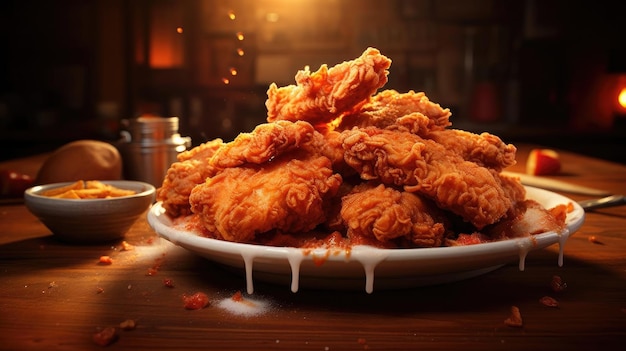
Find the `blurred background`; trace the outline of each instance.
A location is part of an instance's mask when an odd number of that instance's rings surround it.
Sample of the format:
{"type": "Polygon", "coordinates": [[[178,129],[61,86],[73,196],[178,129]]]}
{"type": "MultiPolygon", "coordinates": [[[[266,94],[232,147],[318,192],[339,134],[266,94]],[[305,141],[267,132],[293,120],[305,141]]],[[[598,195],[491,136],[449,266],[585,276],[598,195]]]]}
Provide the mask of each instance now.
{"type": "Polygon", "coordinates": [[[118,139],[123,120],[144,115],[179,116],[181,135],[191,137],[193,145],[218,137],[229,140],[265,121],[266,90],[269,84],[292,85],[296,71],[308,65],[314,71],[324,62],[330,66],[359,56],[370,45],[393,60],[386,89],[424,91],[430,99],[452,110],[453,127],[479,132],[488,131],[497,134],[506,142],[530,142],[567,149],[619,162],[626,162],[626,30],[623,19],[625,6],[613,1],[523,0],[239,0],[5,0],[0,5],[0,159],[6,159],[51,150],[71,140],[90,138],[111,141],[118,139]]]}

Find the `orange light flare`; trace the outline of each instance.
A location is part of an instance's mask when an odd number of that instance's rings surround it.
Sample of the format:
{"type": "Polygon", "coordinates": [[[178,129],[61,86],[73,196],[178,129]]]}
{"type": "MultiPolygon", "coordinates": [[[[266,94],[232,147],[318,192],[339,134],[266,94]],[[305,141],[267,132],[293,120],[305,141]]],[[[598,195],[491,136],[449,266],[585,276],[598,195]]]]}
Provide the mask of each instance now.
{"type": "MultiPolygon", "coordinates": [[[[237,31],[235,34],[236,39],[240,42],[244,40],[244,35],[242,31],[237,31]]],[[[231,66],[228,70],[231,76],[232,77],[236,76],[238,73],[237,69],[233,66],[231,66]]],[[[229,19],[233,21],[236,19],[236,15],[234,11],[233,10],[229,10],[227,14],[229,19]]],[[[244,52],[242,48],[237,48],[236,50],[236,54],[240,57],[244,56],[244,52]]],[[[222,83],[226,85],[230,84],[230,80],[226,77],[222,77],[222,83]]]]}
{"type": "Polygon", "coordinates": [[[613,113],[619,115],[622,119],[626,114],[626,74],[621,74],[613,78],[615,79],[614,84],[611,88],[611,93],[606,95],[610,99],[609,103],[612,109],[613,113]]]}
{"type": "Polygon", "coordinates": [[[626,110],[626,87],[622,87],[618,95],[618,99],[617,100],[618,104],[621,109],[626,110]]]}
{"type": "Polygon", "coordinates": [[[183,27],[180,26],[176,28],[176,32],[179,34],[183,34],[184,30],[183,27]]]}

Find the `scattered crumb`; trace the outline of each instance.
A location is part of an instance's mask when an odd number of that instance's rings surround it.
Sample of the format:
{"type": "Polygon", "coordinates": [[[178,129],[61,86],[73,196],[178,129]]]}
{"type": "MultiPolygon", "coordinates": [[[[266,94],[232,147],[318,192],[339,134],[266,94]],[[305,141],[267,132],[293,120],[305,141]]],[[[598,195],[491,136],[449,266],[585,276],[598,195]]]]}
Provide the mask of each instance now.
{"type": "Polygon", "coordinates": [[[231,297],[232,300],[238,302],[242,302],[244,300],[243,295],[241,292],[242,291],[236,291],[231,297]]]}
{"type": "Polygon", "coordinates": [[[97,287],[96,289],[96,293],[99,294],[100,294],[104,292],[104,289],[101,287],[97,287]]]}
{"type": "Polygon", "coordinates": [[[104,255],[99,257],[99,264],[104,265],[111,265],[113,262],[112,258],[110,256],[104,255]]]}
{"type": "Polygon", "coordinates": [[[594,244],[604,244],[595,236],[592,235],[588,237],[588,241],[594,244]]]}
{"type": "Polygon", "coordinates": [[[118,336],[117,329],[113,327],[107,327],[100,330],[93,334],[92,339],[94,343],[100,346],[107,346],[111,344],[117,340],[118,336]]]}
{"type": "Polygon", "coordinates": [[[134,249],[134,246],[125,241],[122,241],[121,246],[122,244],[121,250],[124,251],[129,251],[134,249]]]}
{"type": "Polygon", "coordinates": [[[561,277],[557,275],[554,275],[551,280],[551,287],[554,292],[562,292],[567,289],[567,284],[563,281],[561,277]]]}
{"type": "Polygon", "coordinates": [[[520,311],[518,307],[516,306],[511,306],[511,314],[508,318],[504,320],[504,324],[507,326],[512,327],[522,327],[523,323],[520,311]]]}
{"type": "Polygon", "coordinates": [[[162,257],[156,257],[154,261],[152,267],[149,268],[146,274],[146,275],[151,276],[153,276],[157,274],[160,269],[164,259],[163,255],[162,257]]]}
{"type": "Polygon", "coordinates": [[[543,305],[549,307],[555,307],[555,308],[559,306],[559,304],[557,300],[549,296],[544,296],[538,301],[543,305]]]}
{"type": "Polygon", "coordinates": [[[119,328],[126,331],[135,329],[136,327],[136,321],[132,319],[128,319],[120,323],[119,328]]]}
{"type": "Polygon", "coordinates": [[[163,280],[164,287],[165,286],[171,288],[175,287],[174,286],[173,281],[170,279],[167,278],[163,280]]]}
{"type": "Polygon", "coordinates": [[[206,293],[198,292],[192,295],[183,295],[182,300],[183,298],[183,303],[185,308],[191,310],[197,310],[202,309],[209,305],[209,299],[206,293]]]}

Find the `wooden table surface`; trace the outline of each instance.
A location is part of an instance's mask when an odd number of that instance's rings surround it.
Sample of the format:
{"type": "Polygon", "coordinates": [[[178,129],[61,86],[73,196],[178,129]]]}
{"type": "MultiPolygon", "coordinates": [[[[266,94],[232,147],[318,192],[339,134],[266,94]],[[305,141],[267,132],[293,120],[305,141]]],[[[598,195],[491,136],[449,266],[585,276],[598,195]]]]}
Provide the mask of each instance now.
{"type": "MultiPolygon", "coordinates": [[[[118,327],[118,340],[107,347],[117,350],[240,350],[244,349],[281,350],[526,350],[620,350],[626,340],[626,206],[589,211],[582,228],[570,238],[565,246],[563,267],[557,265],[558,245],[529,253],[524,271],[518,270],[517,261],[478,277],[448,284],[399,290],[375,290],[371,295],[363,291],[318,291],[305,288],[293,294],[288,287],[256,282],[253,296],[246,294],[245,278],[158,238],[142,216],[128,232],[125,241],[135,246],[133,250],[122,250],[122,242],[89,246],[65,244],[56,240],[20,203],[0,206],[0,350],[78,350],[99,349],[92,339],[96,331],[106,327],[118,327]],[[260,314],[245,317],[218,305],[239,291],[268,305],[260,314]],[[205,292],[212,303],[202,310],[188,310],[183,307],[182,295],[205,292]],[[513,305],[519,307],[524,326],[514,328],[504,324],[513,305]],[[559,276],[568,286],[563,292],[555,292],[551,287],[552,276],[559,276]],[[559,302],[558,308],[547,307],[538,301],[544,296],[551,296],[559,302]],[[119,330],[120,322],[136,320],[136,327],[131,330],[119,330]],[[112,265],[99,265],[101,255],[113,257],[112,265]]],[[[573,183],[605,189],[615,194],[626,194],[626,166],[561,151],[563,174],[551,177],[573,183]]],[[[0,163],[0,168],[10,168],[34,174],[44,158],[40,156],[0,163]]],[[[510,169],[522,171],[530,146],[518,145],[518,164],[510,169]]],[[[562,193],[576,201],[587,196],[562,193]]]]}

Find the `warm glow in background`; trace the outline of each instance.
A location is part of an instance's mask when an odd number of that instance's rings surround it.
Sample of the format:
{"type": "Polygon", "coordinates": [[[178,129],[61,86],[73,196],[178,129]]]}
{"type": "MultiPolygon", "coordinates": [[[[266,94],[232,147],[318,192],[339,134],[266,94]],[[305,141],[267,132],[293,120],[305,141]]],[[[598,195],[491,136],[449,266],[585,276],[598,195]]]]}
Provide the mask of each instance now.
{"type": "Polygon", "coordinates": [[[185,53],[183,35],[184,32],[181,23],[183,23],[183,8],[172,2],[164,2],[159,6],[151,7],[150,22],[154,24],[150,26],[150,53],[149,57],[150,67],[155,68],[175,68],[183,66],[185,58],[184,53],[185,53]]]}

